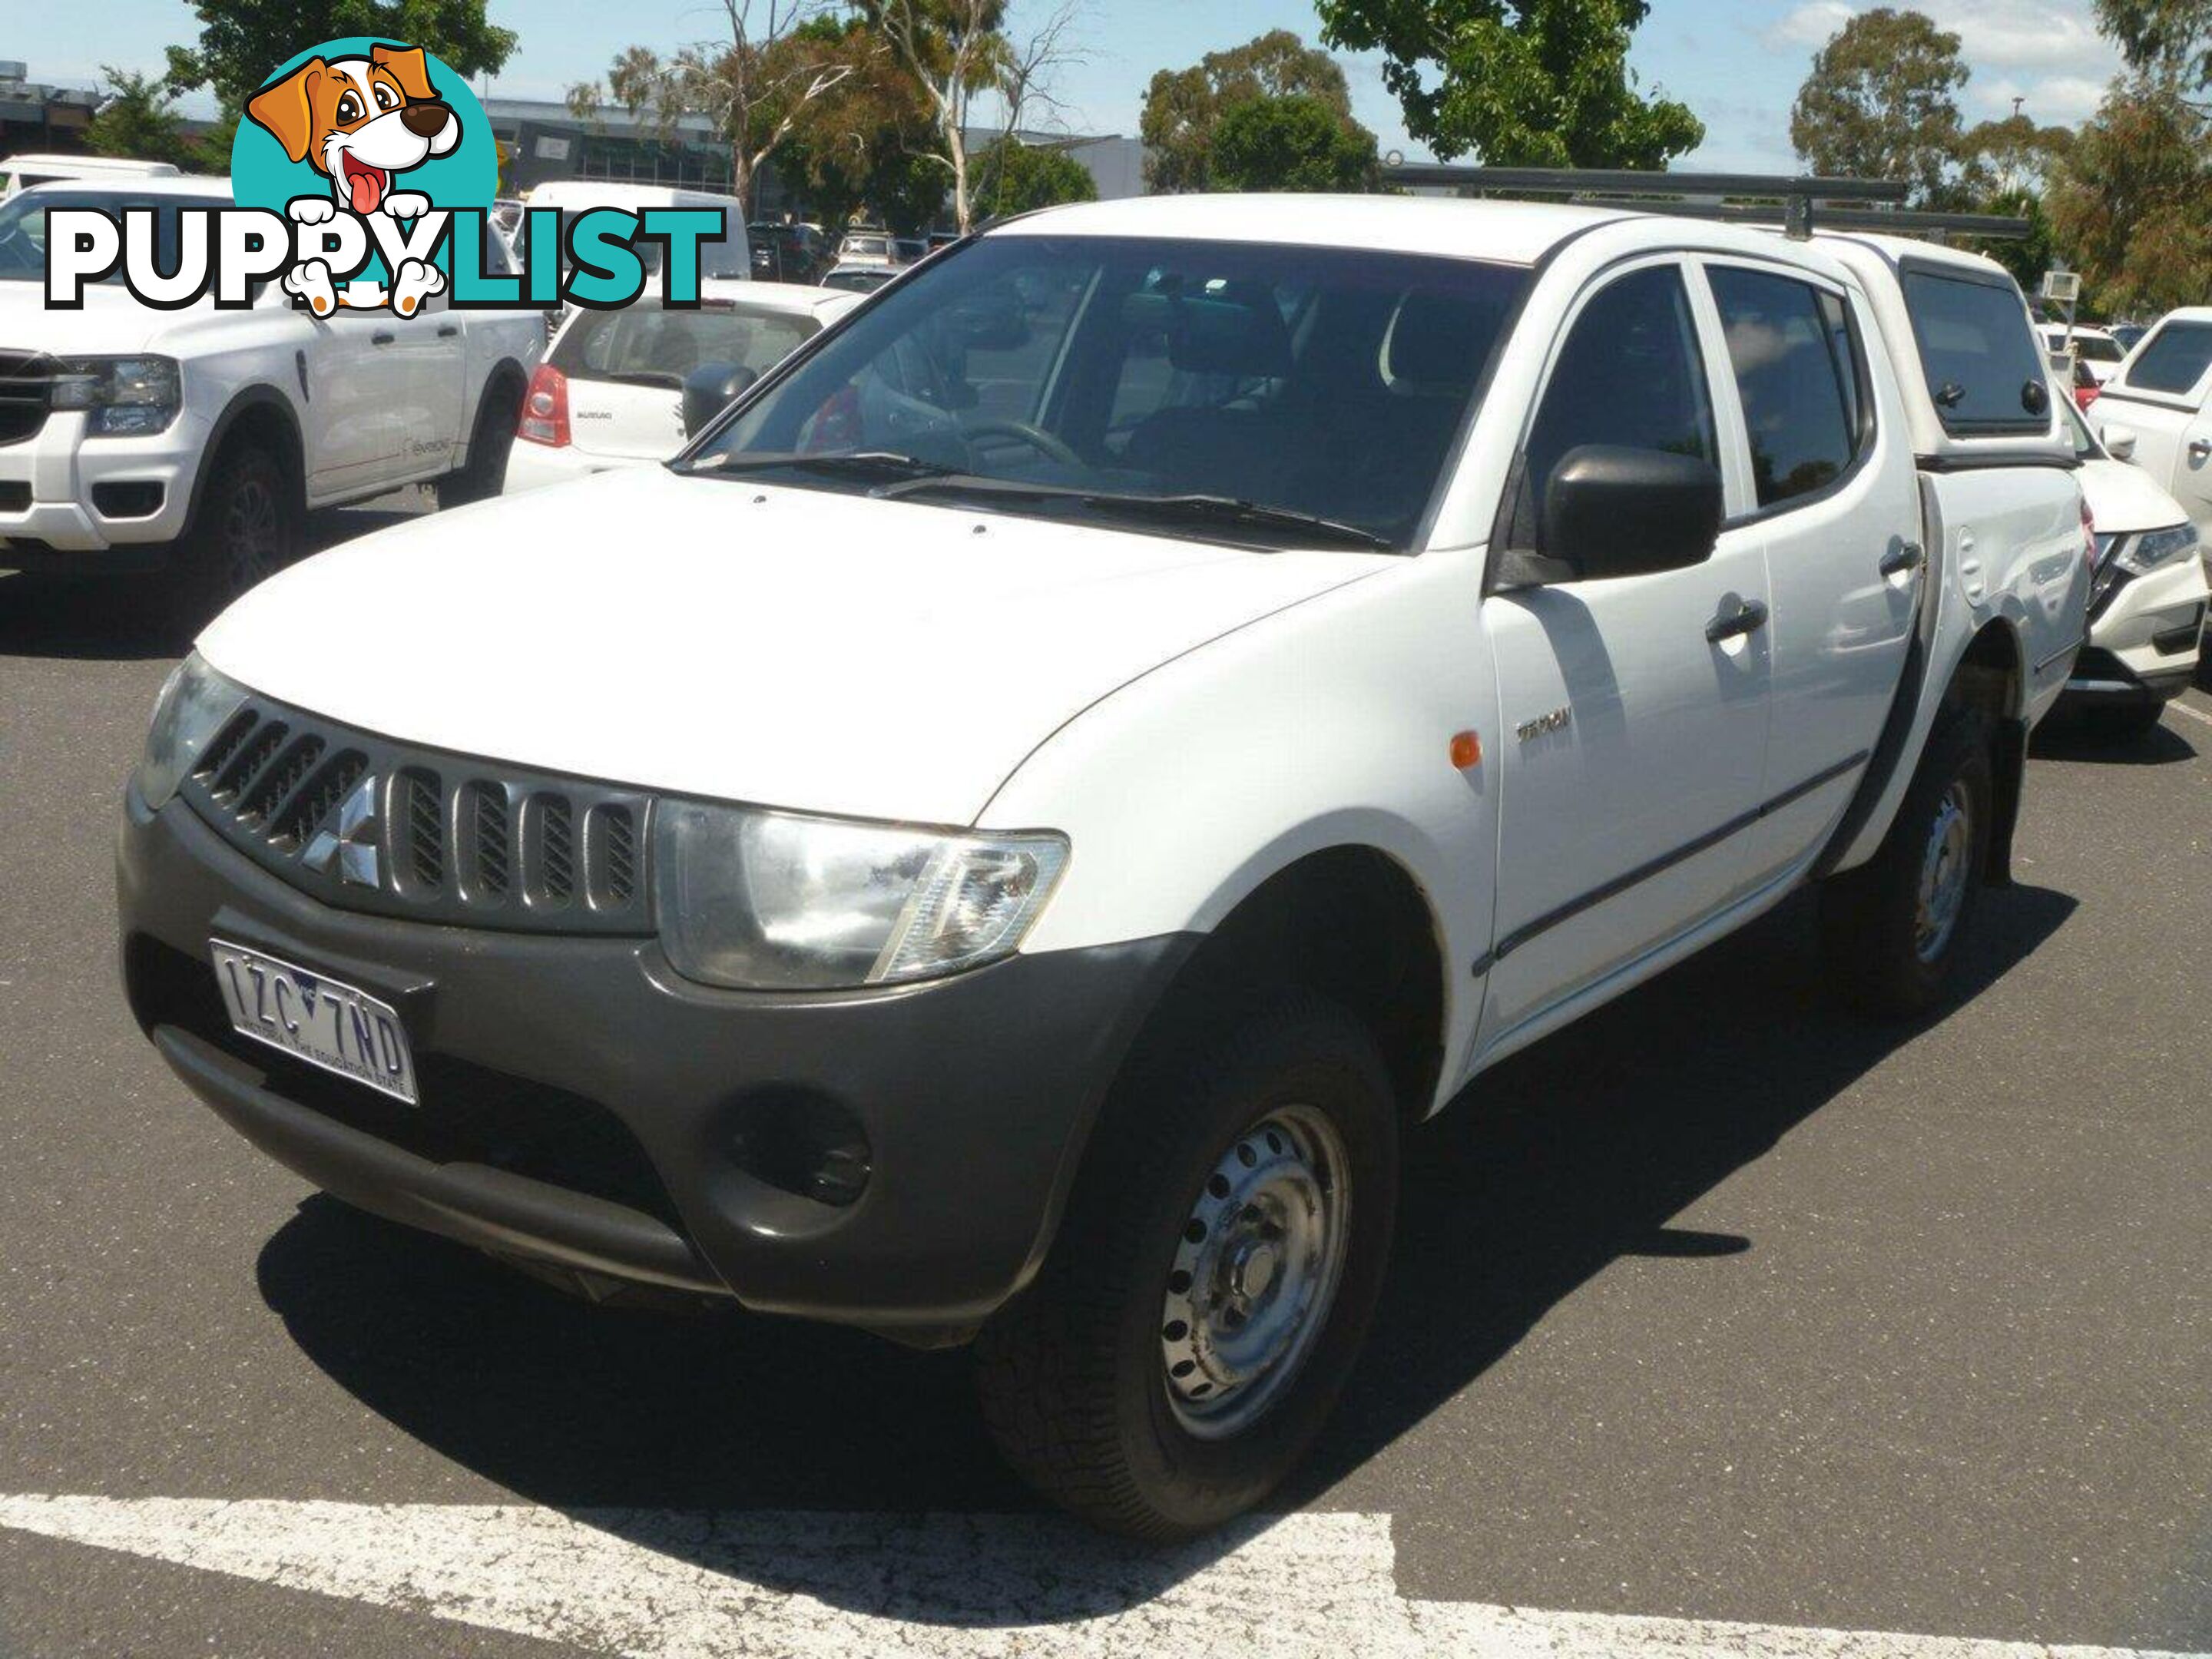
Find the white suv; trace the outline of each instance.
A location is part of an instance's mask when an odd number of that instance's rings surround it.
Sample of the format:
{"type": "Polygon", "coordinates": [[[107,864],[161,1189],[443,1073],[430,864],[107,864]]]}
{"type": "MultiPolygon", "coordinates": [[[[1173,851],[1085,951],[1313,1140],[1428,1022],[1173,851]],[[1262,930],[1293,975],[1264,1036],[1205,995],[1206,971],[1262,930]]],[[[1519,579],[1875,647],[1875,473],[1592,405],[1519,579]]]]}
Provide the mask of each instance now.
{"type": "MultiPolygon", "coordinates": [[[[46,214],[57,207],[152,210],[173,242],[178,209],[231,207],[228,179],[182,177],[44,184],[0,204],[0,568],[164,568],[185,578],[201,597],[222,599],[243,591],[299,554],[304,514],[416,483],[436,483],[443,503],[496,494],[527,377],[544,343],[538,313],[452,309],[437,295],[412,318],[362,311],[318,319],[270,283],[249,310],[219,310],[210,301],[168,311],[139,302],[118,281],[90,284],[78,310],[48,310],[44,302],[46,214]]],[[[490,239],[491,269],[504,269],[504,249],[490,239]]]]}
{"type": "Polygon", "coordinates": [[[1104,1524],[1152,1539],[1189,1534],[1261,1499],[1316,1434],[1350,1370],[1386,1270],[1404,1136],[1488,1066],[1814,884],[1838,985],[1871,1008],[1923,1012],[1942,998],[1985,888],[2006,881],[2029,729],[2058,696],[2081,641],[2091,563],[2075,472],[2019,289],[1987,259],[1874,238],[1781,236],[1615,210],[1396,198],[1245,197],[1090,204],[1018,218],[938,255],[784,358],[677,459],[386,532],[286,572],[220,618],[163,696],[119,838],[121,947],[134,1015],[185,1083],[257,1145],[337,1194],[603,1296],[641,1286],[853,1325],[921,1346],[974,1342],[986,1413],[1007,1456],[1046,1493],[1104,1524]]]}

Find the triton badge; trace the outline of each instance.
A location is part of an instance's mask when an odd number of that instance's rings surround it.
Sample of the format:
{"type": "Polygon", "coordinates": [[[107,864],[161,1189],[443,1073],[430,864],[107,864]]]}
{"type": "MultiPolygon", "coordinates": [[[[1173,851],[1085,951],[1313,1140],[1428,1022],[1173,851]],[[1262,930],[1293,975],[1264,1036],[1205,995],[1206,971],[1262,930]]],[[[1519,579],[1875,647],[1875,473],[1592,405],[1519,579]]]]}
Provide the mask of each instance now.
{"type": "Polygon", "coordinates": [[[1537,738],[1563,730],[1569,725],[1571,718],[1571,707],[1562,707],[1520,723],[1516,729],[1517,739],[1524,743],[1537,738]]]}

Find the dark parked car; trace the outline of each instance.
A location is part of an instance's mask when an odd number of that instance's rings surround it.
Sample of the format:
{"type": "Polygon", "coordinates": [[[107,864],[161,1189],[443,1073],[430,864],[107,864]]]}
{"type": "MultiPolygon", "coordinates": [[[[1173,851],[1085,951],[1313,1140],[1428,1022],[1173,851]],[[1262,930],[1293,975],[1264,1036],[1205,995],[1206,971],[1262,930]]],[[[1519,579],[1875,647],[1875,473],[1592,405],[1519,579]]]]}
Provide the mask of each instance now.
{"type": "Polygon", "coordinates": [[[819,230],[811,225],[763,222],[748,226],[754,279],[816,284],[834,262],[827,240],[819,230]]]}

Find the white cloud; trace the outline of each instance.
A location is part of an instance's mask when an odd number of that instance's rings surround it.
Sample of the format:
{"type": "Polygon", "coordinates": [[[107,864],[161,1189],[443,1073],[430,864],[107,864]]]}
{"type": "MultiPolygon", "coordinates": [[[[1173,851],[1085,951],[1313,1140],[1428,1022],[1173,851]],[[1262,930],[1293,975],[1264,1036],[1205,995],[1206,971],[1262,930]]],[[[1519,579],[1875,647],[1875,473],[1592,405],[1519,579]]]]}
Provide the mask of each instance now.
{"type": "MultiPolygon", "coordinates": [[[[1972,109],[1999,117],[2009,113],[2014,97],[2024,99],[2026,112],[2042,124],[2075,124],[2094,113],[2110,79],[2121,68],[2119,54],[2095,29],[2090,0],[1906,0],[1960,39],[1961,53],[1972,73],[1962,100],[1972,109]]],[[[1761,41],[1771,52],[1796,54],[1818,50],[1861,9],[1841,0],[1805,0],[1765,32],[1761,41]]]]}
{"type": "Polygon", "coordinates": [[[1771,52],[1787,52],[1818,49],[1856,15],[1856,8],[1839,0],[1807,0],[1764,32],[1761,41],[1771,52]]]}
{"type": "Polygon", "coordinates": [[[1960,33],[1964,54],[1973,64],[2082,72],[2117,67],[2118,55],[2095,29],[2090,6],[2083,0],[1927,0],[1923,9],[1942,27],[1960,33]]]}
{"type": "Polygon", "coordinates": [[[2047,77],[2036,83],[2028,93],[2026,111],[2043,125],[2071,125],[2087,120],[2101,104],[2110,81],[2080,76],[2062,75],[2047,77]]]}

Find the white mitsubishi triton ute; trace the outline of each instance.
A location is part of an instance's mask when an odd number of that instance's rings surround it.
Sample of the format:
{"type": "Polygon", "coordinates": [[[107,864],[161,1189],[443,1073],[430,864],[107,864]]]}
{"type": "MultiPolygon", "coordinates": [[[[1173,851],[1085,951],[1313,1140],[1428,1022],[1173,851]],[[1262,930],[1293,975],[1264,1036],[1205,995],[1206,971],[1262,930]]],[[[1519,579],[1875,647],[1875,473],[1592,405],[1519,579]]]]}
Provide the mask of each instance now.
{"type": "Polygon", "coordinates": [[[2021,294],[1992,263],[1902,240],[1778,234],[1603,207],[1259,196],[1085,204],[1020,218],[944,252],[839,320],[751,386],[676,459],[398,526],[286,570],[222,616],[165,691],[127,800],[119,853],[122,961],[136,1018],[185,1084],[256,1146],[337,1195],[592,1291],[652,1286],[975,1352],[985,1412],[1010,1460],[1048,1495],[1104,1525],[1154,1540],[1194,1534],[1263,1498],[1318,1431],[1346,1378],[1384,1277],[1404,1137],[1491,1065],[1814,884],[1842,989],[1877,1009],[1923,1011],[1941,999],[1985,890],[2005,882],[2028,730],[2059,696],[2081,641],[2091,568],[2075,466],[2021,294]]]}

